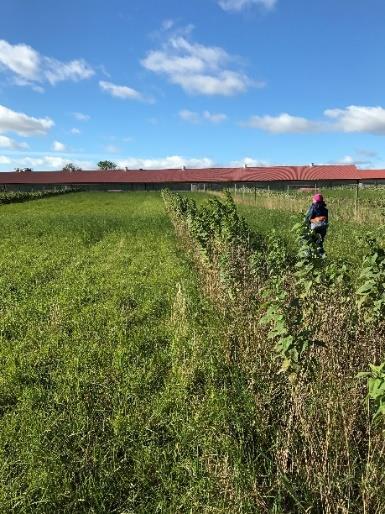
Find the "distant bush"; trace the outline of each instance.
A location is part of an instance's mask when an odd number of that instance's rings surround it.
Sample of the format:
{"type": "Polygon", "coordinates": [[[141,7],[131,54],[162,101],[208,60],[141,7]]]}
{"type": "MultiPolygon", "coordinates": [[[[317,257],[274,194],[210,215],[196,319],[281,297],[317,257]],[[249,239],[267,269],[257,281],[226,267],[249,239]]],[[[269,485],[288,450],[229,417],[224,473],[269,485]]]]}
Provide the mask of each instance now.
{"type": "Polygon", "coordinates": [[[19,191],[13,192],[0,192],[0,205],[5,204],[17,203],[44,198],[52,196],[60,195],[79,191],[81,189],[75,188],[68,188],[64,189],[46,190],[39,191],[23,192],[19,191]]]}
{"type": "Polygon", "coordinates": [[[115,162],[107,160],[103,160],[105,161],[99,161],[98,164],[97,164],[100,169],[107,170],[112,170],[117,168],[117,164],[115,162]]]}
{"type": "Polygon", "coordinates": [[[82,168],[79,167],[72,163],[68,163],[63,167],[62,171],[70,171],[68,172],[82,171],[82,168]]]}

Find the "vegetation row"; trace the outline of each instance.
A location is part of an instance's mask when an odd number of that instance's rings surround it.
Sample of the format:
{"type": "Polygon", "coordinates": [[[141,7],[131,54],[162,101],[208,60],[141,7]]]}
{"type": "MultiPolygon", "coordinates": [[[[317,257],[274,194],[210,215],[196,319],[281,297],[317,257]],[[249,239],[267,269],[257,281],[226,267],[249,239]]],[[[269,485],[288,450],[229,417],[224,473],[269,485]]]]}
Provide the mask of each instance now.
{"type": "Polygon", "coordinates": [[[227,328],[226,357],[244,379],[246,386],[239,389],[239,396],[249,392],[253,400],[246,406],[248,422],[232,434],[243,447],[242,458],[247,469],[259,470],[251,482],[243,482],[243,494],[264,512],[382,512],[385,500],[383,471],[385,462],[385,355],[383,345],[385,330],[385,253],[382,240],[374,236],[366,238],[367,252],[357,273],[341,262],[322,260],[317,254],[312,235],[302,221],[293,227],[297,243],[296,254],[289,254],[283,241],[274,234],[263,236],[253,231],[239,214],[230,193],[223,202],[214,197],[199,207],[192,198],[164,190],[165,205],[181,241],[196,263],[205,292],[223,314],[227,328]]]}
{"type": "Polygon", "coordinates": [[[58,188],[50,190],[33,191],[25,192],[21,191],[9,192],[0,192],[0,205],[3,204],[19,203],[27,201],[40,199],[79,191],[79,189],[75,188],[67,187],[69,188],[58,188]]]}

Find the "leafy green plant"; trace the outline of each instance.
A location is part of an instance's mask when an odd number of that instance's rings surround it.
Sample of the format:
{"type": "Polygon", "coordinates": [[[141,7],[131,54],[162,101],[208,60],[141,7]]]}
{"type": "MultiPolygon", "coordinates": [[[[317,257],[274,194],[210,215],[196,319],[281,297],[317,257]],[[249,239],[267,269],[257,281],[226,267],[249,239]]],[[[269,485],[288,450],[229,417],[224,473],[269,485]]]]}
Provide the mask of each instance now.
{"type": "Polygon", "coordinates": [[[310,332],[307,328],[303,326],[301,313],[296,300],[289,302],[286,294],[282,292],[281,296],[276,298],[274,303],[270,304],[265,315],[260,318],[260,325],[269,325],[270,329],[267,337],[275,342],[274,350],[277,358],[281,361],[280,373],[284,372],[288,372],[291,380],[294,380],[298,372],[303,368],[306,363],[305,355],[313,344],[310,338],[310,332]]]}
{"type": "Polygon", "coordinates": [[[369,366],[372,371],[364,372],[359,372],[357,375],[358,378],[365,379],[367,380],[367,390],[368,388],[367,397],[368,401],[372,401],[375,411],[372,419],[377,419],[381,416],[385,416],[385,362],[384,362],[378,366],[370,364],[369,366]]]}
{"type": "Polygon", "coordinates": [[[366,322],[373,322],[382,318],[385,312],[385,251],[378,239],[372,236],[367,236],[367,242],[370,251],[363,259],[361,271],[358,280],[358,287],[356,290],[356,303],[366,322]]]}

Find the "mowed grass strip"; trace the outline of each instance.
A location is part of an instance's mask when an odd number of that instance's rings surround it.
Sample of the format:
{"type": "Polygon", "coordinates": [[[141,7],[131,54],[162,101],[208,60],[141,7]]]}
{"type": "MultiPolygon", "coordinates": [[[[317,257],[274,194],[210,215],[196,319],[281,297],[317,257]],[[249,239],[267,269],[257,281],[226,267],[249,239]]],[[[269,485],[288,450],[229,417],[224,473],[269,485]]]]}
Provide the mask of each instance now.
{"type": "Polygon", "coordinates": [[[0,213],[0,287],[0,359],[2,372],[0,384],[0,512],[136,513],[169,512],[255,512],[255,478],[266,472],[266,462],[254,458],[256,441],[248,448],[247,436],[255,418],[255,405],[242,372],[226,358],[226,324],[199,293],[199,285],[190,263],[179,248],[159,194],[132,194],[79,193],[72,195],[1,207],[0,213]]]}

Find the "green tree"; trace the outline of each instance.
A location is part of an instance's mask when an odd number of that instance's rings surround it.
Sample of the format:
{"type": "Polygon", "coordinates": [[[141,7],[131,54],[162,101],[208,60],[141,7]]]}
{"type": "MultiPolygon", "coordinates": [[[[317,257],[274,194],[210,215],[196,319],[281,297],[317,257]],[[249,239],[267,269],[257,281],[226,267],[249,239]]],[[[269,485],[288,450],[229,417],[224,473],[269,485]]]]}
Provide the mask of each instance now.
{"type": "Polygon", "coordinates": [[[100,169],[107,170],[112,170],[117,168],[117,164],[112,161],[106,160],[102,161],[99,161],[98,164],[97,164],[100,169]]]}
{"type": "Polygon", "coordinates": [[[81,168],[77,166],[72,163],[67,163],[63,168],[62,170],[64,171],[68,171],[72,172],[77,171],[82,171],[82,169],[81,168]]]}

